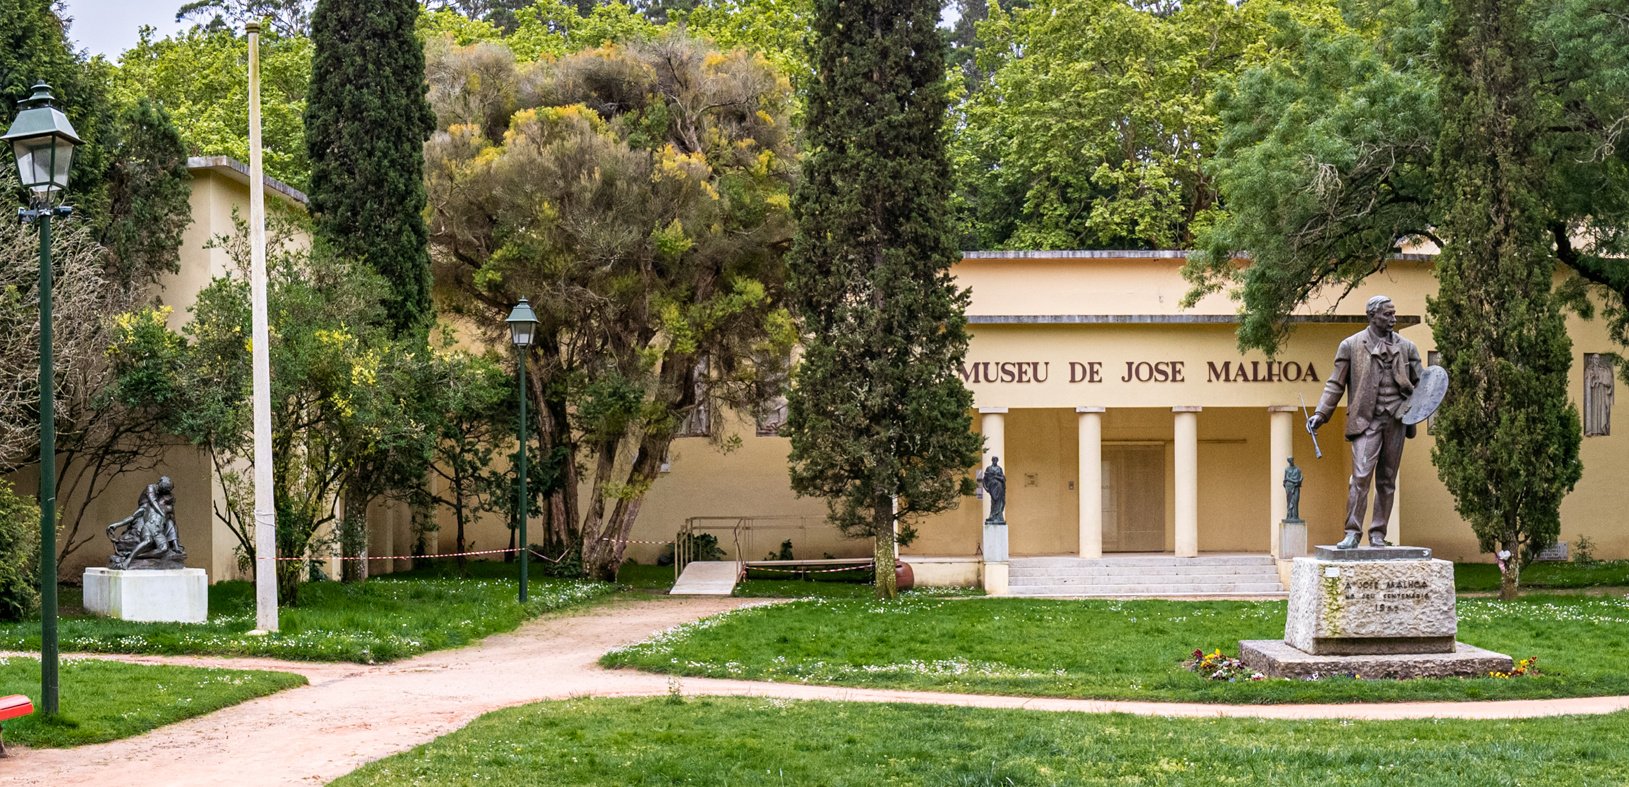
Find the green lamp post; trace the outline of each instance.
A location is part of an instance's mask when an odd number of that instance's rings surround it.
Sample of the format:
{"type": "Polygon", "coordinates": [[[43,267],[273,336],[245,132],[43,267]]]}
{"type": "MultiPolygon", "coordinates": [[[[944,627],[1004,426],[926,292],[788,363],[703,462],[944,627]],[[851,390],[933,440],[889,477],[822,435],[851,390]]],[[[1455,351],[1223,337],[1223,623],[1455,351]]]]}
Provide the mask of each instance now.
{"type": "Polygon", "coordinates": [[[529,546],[527,531],[529,504],[527,489],[528,472],[526,451],[527,441],[527,429],[526,354],[534,339],[537,323],[537,317],[526,299],[522,298],[512,310],[507,319],[513,343],[517,349],[517,358],[519,394],[518,457],[518,505],[517,509],[519,556],[519,602],[524,603],[528,600],[528,568],[529,546]]]}
{"type": "Polygon", "coordinates": [[[81,142],[67,118],[56,106],[48,84],[35,84],[32,95],[23,102],[9,130],[0,139],[11,143],[23,185],[30,193],[30,206],[19,211],[22,221],[37,221],[39,234],[40,364],[39,374],[41,434],[40,438],[39,497],[41,520],[40,574],[42,634],[41,659],[42,689],[42,712],[55,715],[59,708],[56,546],[55,542],[56,502],[52,313],[51,217],[70,215],[71,208],[53,204],[66,188],[73,150],[81,142]]]}

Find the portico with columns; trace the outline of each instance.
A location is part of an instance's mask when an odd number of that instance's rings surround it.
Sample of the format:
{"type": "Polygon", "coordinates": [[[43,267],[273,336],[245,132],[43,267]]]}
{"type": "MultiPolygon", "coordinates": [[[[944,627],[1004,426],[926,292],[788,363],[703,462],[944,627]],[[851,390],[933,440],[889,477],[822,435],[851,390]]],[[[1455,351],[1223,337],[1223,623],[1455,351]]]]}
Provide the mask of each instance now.
{"type": "MultiPolygon", "coordinates": [[[[1007,478],[1010,551],[1014,557],[1070,555],[1091,560],[1126,553],[1162,553],[1191,558],[1205,552],[1268,554],[1289,559],[1280,542],[1280,524],[1287,515],[1283,476],[1287,457],[1295,455],[1306,477],[1301,512],[1326,526],[1314,530],[1315,537],[1338,537],[1350,459],[1341,436],[1324,431],[1325,459],[1315,460],[1298,404],[1249,408],[1182,405],[1160,408],[1115,408],[1082,404],[1073,408],[979,407],[974,423],[985,439],[984,467],[999,456],[1007,478]]],[[[958,512],[948,512],[933,526],[953,533],[958,512]]],[[[989,514],[989,499],[977,509],[979,523],[989,514]]],[[[942,539],[924,531],[930,545],[942,539]]]]}
{"type": "MultiPolygon", "coordinates": [[[[985,438],[980,469],[999,456],[1006,476],[1006,553],[1013,565],[1034,558],[1098,561],[1151,555],[1179,559],[1245,555],[1285,560],[1316,543],[1331,543],[1340,537],[1350,465],[1350,450],[1338,429],[1324,428],[1318,436],[1324,457],[1317,459],[1302,407],[1317,401],[1339,342],[1367,324],[1361,304],[1332,303],[1293,317],[1291,334],[1274,357],[1236,348],[1237,304],[1215,295],[1185,309],[1177,306],[1187,286],[1180,276],[1181,255],[1159,252],[970,253],[956,273],[972,289],[970,349],[960,374],[974,395],[973,428],[985,438]],[[1292,455],[1303,472],[1300,512],[1307,524],[1286,543],[1284,471],[1292,455]]],[[[982,555],[987,500],[929,518],[904,556],[982,555]]],[[[1404,311],[1397,328],[1423,347],[1431,343],[1418,311],[1404,311]]],[[[1427,440],[1411,441],[1408,462],[1429,464],[1427,440]]],[[[1393,508],[1393,535],[1398,534],[1400,504],[1393,508]]]]}

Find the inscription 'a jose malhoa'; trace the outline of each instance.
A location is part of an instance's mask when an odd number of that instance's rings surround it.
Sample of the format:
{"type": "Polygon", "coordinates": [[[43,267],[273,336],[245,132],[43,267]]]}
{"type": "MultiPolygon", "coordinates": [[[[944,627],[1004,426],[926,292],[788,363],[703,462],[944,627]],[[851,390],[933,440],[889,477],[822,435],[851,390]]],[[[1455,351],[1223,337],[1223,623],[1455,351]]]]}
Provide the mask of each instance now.
{"type": "Polygon", "coordinates": [[[1369,579],[1348,581],[1343,589],[1342,598],[1348,601],[1373,603],[1375,612],[1398,612],[1406,603],[1417,605],[1432,600],[1431,583],[1419,579],[1387,580],[1369,579]]]}

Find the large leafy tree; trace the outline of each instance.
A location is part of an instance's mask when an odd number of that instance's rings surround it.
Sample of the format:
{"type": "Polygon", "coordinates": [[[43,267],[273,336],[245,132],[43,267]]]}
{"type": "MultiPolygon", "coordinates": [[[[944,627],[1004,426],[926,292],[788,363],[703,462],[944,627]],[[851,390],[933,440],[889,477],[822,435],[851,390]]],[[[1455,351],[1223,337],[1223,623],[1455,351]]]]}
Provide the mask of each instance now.
{"type": "Polygon", "coordinates": [[[1542,130],[1551,120],[1540,104],[1527,22],[1517,4],[1492,0],[1451,0],[1441,34],[1443,128],[1436,152],[1436,168],[1445,191],[1441,233],[1447,242],[1438,261],[1439,294],[1429,304],[1438,346],[1455,385],[1438,416],[1434,458],[1442,478],[1484,549],[1500,557],[1502,599],[1516,597],[1521,566],[1555,541],[1560,526],[1559,505],[1581,475],[1579,416],[1566,394],[1572,347],[1550,286],[1556,261],[1545,222],[1548,209],[1540,197],[1546,161],[1538,154],[1542,130]]]}
{"type": "MultiPolygon", "coordinates": [[[[1387,256],[1404,245],[1445,240],[1438,235],[1452,192],[1439,188],[1436,151],[1443,123],[1439,93],[1443,74],[1437,45],[1443,10],[1439,0],[1355,0],[1345,6],[1342,26],[1311,26],[1280,19],[1281,57],[1246,71],[1217,95],[1225,132],[1212,167],[1229,212],[1201,239],[1187,269],[1198,294],[1227,287],[1241,300],[1243,315],[1240,345],[1273,351],[1283,340],[1291,311],[1320,289],[1347,290],[1384,267],[1387,256]],[[1237,268],[1232,262],[1237,252],[1249,252],[1254,264],[1237,268]]],[[[1604,0],[1565,0],[1517,4],[1534,44],[1532,83],[1538,87],[1534,106],[1551,120],[1536,130],[1533,151],[1539,172],[1534,192],[1555,260],[1578,276],[1563,291],[1574,296],[1586,287],[1602,303],[1620,341],[1625,338],[1624,296],[1629,293],[1629,271],[1612,259],[1629,253],[1629,146],[1618,144],[1622,118],[1629,114],[1629,23],[1604,0]]]]}
{"type": "Polygon", "coordinates": [[[792,258],[794,302],[805,334],[803,357],[796,369],[784,433],[792,438],[791,479],[797,493],[827,498],[831,520],[848,535],[874,539],[877,596],[894,597],[895,545],[912,539],[916,518],[948,508],[972,488],[966,471],[978,460],[980,437],[971,431],[972,396],[953,371],[965,356],[968,340],[964,314],[969,292],[956,286],[949,269],[959,256],[949,230],[946,203],[950,174],[946,156],[944,44],[936,27],[939,4],[922,0],[820,0],[815,7],[813,57],[815,75],[807,100],[807,157],[796,201],[798,228],[792,258]]]}
{"type": "MultiPolygon", "coordinates": [[[[1577,416],[1565,402],[1565,375],[1570,353],[1555,305],[1603,306],[1617,340],[1624,341],[1629,274],[1621,260],[1629,247],[1629,149],[1617,144],[1623,117],[1629,114],[1629,21],[1601,0],[1485,4],[1412,2],[1352,2],[1339,29],[1284,25],[1287,57],[1245,73],[1219,100],[1226,131],[1214,169],[1229,215],[1206,236],[1188,268],[1198,293],[1229,286],[1244,305],[1240,344],[1272,352],[1286,337],[1288,314],[1315,294],[1351,291],[1403,245],[1426,241],[1442,245],[1441,294],[1432,314],[1454,385],[1439,422],[1449,422],[1438,442],[1438,470],[1488,550],[1508,551],[1511,571],[1554,535],[1559,501],[1577,478],[1577,416]],[[1558,264],[1574,274],[1552,295],[1550,283],[1558,264]],[[1249,252],[1251,265],[1234,264],[1239,252],[1249,252]]],[[[1506,592],[1514,593],[1516,576],[1506,574],[1506,592]]]]}
{"type": "MultiPolygon", "coordinates": [[[[1207,165],[1221,128],[1208,100],[1218,81],[1271,56],[1268,19],[1278,16],[1322,21],[1333,15],[1333,0],[1232,3],[1222,0],[1042,0],[1010,11],[989,3],[988,20],[975,26],[978,46],[962,77],[975,89],[961,106],[951,150],[956,172],[954,204],[963,248],[1174,248],[1190,246],[1195,232],[1214,220],[1219,200],[1207,165]]],[[[963,9],[978,14],[977,3],[963,9]]]]}
{"type": "MultiPolygon", "coordinates": [[[[247,40],[240,25],[228,30],[197,27],[172,37],[156,38],[146,29],[138,43],[123,54],[113,76],[113,93],[122,104],[135,104],[146,96],[163,108],[174,123],[189,156],[225,155],[248,161],[248,92],[244,75],[247,64],[247,40]]],[[[309,170],[303,118],[311,78],[312,44],[310,38],[266,33],[261,38],[263,152],[267,174],[302,190],[309,186],[309,170]]]]}
{"type": "Polygon", "coordinates": [[[726,405],[745,409],[769,396],[793,337],[783,304],[783,254],[792,232],[787,199],[795,162],[786,115],[790,85],[761,58],[739,52],[721,53],[682,36],[663,36],[518,66],[506,48],[493,44],[436,50],[430,65],[431,95],[441,128],[426,146],[432,245],[448,307],[480,325],[497,327],[520,296],[533,302],[541,322],[527,362],[544,461],[561,470],[548,492],[544,546],[551,555],[579,549],[587,572],[613,577],[641,504],[680,425],[698,408],[726,405]],[[579,480],[585,481],[586,501],[578,501],[579,480]]]}

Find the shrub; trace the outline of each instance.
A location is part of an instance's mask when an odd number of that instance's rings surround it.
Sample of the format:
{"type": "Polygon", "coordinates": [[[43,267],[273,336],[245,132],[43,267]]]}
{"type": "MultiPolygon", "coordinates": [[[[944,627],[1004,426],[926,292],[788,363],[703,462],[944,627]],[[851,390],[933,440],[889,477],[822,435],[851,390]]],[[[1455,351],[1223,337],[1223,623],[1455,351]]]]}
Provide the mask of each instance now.
{"type": "Polygon", "coordinates": [[[0,478],[0,621],[19,621],[28,618],[37,610],[40,601],[37,577],[40,554],[39,531],[39,510],[32,501],[15,493],[9,483],[0,478]]]}
{"type": "MultiPolygon", "coordinates": [[[[680,538],[690,538],[692,561],[715,561],[722,560],[726,557],[726,553],[719,545],[716,535],[707,533],[685,535],[680,538]]],[[[672,565],[675,559],[675,543],[669,542],[663,549],[657,560],[657,565],[663,566],[672,565]]]]}

